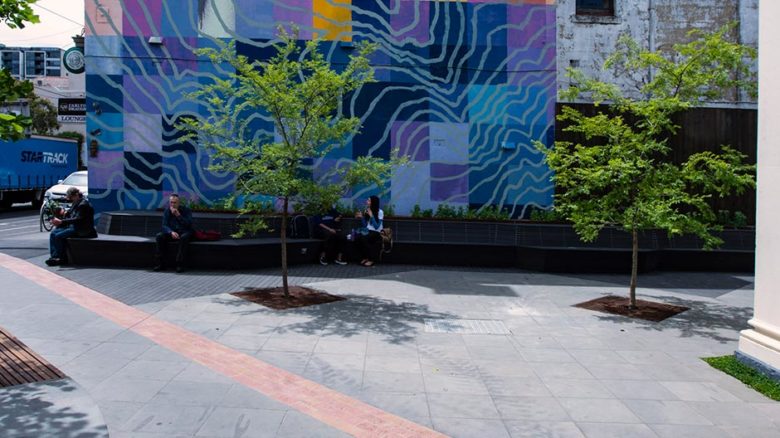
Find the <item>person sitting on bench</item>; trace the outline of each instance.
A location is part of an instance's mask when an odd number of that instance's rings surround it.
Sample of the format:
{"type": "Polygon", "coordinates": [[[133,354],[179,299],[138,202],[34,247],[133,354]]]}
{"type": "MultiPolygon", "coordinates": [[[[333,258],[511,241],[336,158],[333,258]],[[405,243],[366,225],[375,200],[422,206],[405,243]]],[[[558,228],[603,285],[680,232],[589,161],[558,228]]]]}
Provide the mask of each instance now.
{"type": "Polygon", "coordinates": [[[190,209],[180,204],[180,199],[178,194],[171,194],[169,198],[169,206],[165,210],[163,214],[162,227],[162,231],[156,235],[156,264],[153,271],[160,271],[165,269],[165,259],[167,251],[167,242],[174,241],[178,242],[178,249],[176,259],[176,272],[182,272],[186,269],[187,253],[189,243],[192,239],[194,232],[192,224],[192,214],[190,209]]]}
{"type": "Polygon", "coordinates": [[[366,200],[366,207],[364,211],[356,213],[356,217],[362,220],[362,226],[355,238],[355,243],[357,248],[360,252],[362,259],[360,265],[368,267],[375,265],[374,257],[381,251],[382,238],[380,233],[383,228],[383,222],[384,214],[380,207],[380,201],[377,196],[373,195],[366,200]]]}
{"type": "Polygon", "coordinates": [[[314,231],[317,238],[324,240],[323,249],[321,252],[319,261],[322,266],[328,265],[328,260],[333,260],[336,264],[343,265],[347,264],[343,259],[343,254],[346,243],[346,237],[342,234],[341,223],[342,216],[335,208],[331,208],[327,213],[315,216],[314,220],[316,225],[314,231]]]}
{"type": "Polygon", "coordinates": [[[93,238],[98,236],[94,227],[94,210],[88,201],[76,187],[69,187],[66,192],[66,200],[71,203],[71,207],[62,219],[54,217],[51,222],[55,227],[50,234],[50,258],[44,262],[49,266],[63,265],[67,263],[66,250],[66,240],[70,237],[74,237],[93,238]]]}

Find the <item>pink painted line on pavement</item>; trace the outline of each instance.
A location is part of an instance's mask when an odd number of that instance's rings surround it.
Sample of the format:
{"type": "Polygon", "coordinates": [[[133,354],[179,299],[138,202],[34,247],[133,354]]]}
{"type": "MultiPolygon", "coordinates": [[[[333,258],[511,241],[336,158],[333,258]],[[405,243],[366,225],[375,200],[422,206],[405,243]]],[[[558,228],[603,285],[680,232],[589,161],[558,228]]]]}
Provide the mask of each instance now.
{"type": "Polygon", "coordinates": [[[21,276],[120,326],[130,330],[160,345],[207,367],[265,395],[270,398],[285,404],[326,424],[357,437],[445,437],[440,433],[382,410],[245,354],[129,306],[26,261],[0,253],[0,266],[21,276]]]}

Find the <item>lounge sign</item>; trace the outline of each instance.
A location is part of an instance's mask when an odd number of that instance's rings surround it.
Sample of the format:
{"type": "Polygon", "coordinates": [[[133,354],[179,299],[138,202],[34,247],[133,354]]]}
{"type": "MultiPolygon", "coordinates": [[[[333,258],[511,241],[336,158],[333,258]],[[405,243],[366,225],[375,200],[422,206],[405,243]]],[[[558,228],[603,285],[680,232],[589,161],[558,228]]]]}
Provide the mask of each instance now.
{"type": "Polygon", "coordinates": [[[61,98],[58,102],[58,122],[86,122],[86,98],[61,98]]]}

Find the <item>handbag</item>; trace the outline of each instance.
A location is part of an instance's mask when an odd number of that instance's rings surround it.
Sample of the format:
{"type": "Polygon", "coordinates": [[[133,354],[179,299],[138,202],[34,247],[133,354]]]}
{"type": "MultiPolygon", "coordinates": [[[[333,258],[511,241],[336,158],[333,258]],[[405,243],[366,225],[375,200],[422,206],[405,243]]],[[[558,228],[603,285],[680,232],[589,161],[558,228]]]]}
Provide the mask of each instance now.
{"type": "Polygon", "coordinates": [[[221,234],[219,231],[211,230],[195,230],[194,235],[195,240],[204,241],[216,241],[221,239],[221,234]]]}
{"type": "Polygon", "coordinates": [[[391,253],[393,246],[393,236],[392,229],[384,227],[380,232],[380,235],[382,239],[382,253],[391,253]]]}

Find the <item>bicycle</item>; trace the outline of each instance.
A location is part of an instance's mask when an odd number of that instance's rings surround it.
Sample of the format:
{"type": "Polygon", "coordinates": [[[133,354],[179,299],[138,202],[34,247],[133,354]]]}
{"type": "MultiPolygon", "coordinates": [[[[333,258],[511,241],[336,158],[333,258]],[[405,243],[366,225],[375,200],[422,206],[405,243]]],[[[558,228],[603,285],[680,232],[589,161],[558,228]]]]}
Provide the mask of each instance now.
{"type": "Polygon", "coordinates": [[[56,217],[62,217],[67,210],[61,206],[59,202],[46,198],[41,206],[40,215],[39,232],[47,231],[47,232],[52,230],[54,226],[51,222],[52,219],[56,217]]]}

